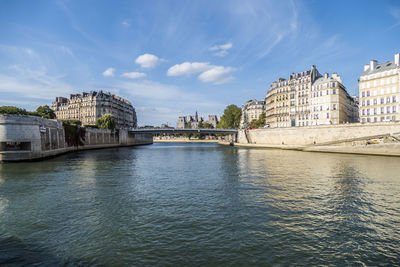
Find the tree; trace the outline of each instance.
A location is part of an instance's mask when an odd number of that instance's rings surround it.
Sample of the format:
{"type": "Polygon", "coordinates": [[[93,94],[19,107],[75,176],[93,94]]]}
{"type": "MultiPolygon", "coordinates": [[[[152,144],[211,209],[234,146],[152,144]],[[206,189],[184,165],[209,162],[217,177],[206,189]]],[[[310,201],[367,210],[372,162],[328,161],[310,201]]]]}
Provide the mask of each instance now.
{"type": "Polygon", "coordinates": [[[205,122],[203,123],[201,128],[206,128],[211,129],[215,127],[210,123],[206,122],[205,122]]]}
{"type": "Polygon", "coordinates": [[[232,105],[227,106],[221,119],[217,126],[217,128],[239,128],[240,121],[241,115],[242,112],[240,108],[235,105],[232,104],[232,105]]]}
{"type": "Polygon", "coordinates": [[[257,120],[255,119],[251,121],[249,126],[253,128],[257,128],[265,126],[266,123],[265,119],[265,115],[266,114],[262,113],[257,120]]]}
{"type": "Polygon", "coordinates": [[[187,122],[185,125],[185,128],[191,129],[192,127],[191,122],[187,122]]]}
{"type": "Polygon", "coordinates": [[[28,115],[28,112],[24,109],[12,106],[0,106],[0,114],[9,114],[24,115],[28,115]]]}
{"type": "Polygon", "coordinates": [[[36,110],[37,115],[42,117],[44,118],[51,119],[55,119],[56,117],[55,113],[54,112],[48,105],[43,105],[45,106],[39,106],[36,110]]]}
{"type": "Polygon", "coordinates": [[[115,129],[115,118],[110,114],[105,114],[96,120],[96,126],[100,129],[111,129],[111,130],[115,129]]]}

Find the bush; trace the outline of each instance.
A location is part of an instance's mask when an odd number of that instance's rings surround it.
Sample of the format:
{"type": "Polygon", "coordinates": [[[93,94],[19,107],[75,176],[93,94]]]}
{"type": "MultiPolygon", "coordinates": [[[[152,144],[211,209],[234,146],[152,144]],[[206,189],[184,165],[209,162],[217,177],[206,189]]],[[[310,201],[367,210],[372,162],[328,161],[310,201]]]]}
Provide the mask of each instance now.
{"type": "Polygon", "coordinates": [[[110,114],[104,114],[104,115],[97,119],[96,122],[96,126],[100,129],[108,129],[112,130],[115,129],[115,118],[110,114]]]}

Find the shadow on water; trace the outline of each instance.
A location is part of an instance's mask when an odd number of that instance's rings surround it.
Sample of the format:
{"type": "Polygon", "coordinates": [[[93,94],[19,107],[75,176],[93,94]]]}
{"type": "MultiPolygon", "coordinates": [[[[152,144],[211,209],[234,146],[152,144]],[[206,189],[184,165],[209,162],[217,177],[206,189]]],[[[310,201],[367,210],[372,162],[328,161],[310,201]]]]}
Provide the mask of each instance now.
{"type": "Polygon", "coordinates": [[[80,260],[76,259],[69,259],[66,261],[58,257],[52,253],[48,251],[42,247],[32,242],[26,242],[15,236],[0,235],[0,266],[85,266],[90,265],[90,262],[80,260]]]}

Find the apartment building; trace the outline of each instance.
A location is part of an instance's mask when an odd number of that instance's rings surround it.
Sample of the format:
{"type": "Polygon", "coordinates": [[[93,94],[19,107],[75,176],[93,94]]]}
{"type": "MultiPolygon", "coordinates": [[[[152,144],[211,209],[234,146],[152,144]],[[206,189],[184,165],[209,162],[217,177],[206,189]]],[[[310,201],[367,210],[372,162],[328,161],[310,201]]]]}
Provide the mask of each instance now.
{"type": "Polygon", "coordinates": [[[359,84],[360,119],[362,123],[371,122],[396,121],[400,120],[399,108],[400,78],[400,54],[398,53],[394,55],[394,60],[378,64],[377,60],[371,60],[370,63],[364,66],[364,72],[360,75],[359,84]]]}
{"type": "Polygon", "coordinates": [[[90,93],[83,92],[82,94],[71,94],[69,99],[64,97],[56,97],[56,101],[52,103],[52,108],[56,115],[57,119],[73,119],[80,120],[83,125],[95,125],[97,119],[106,114],[111,114],[115,119],[117,129],[118,128],[133,128],[137,127],[137,121],[135,109],[134,109],[129,101],[115,95],[101,91],[97,92],[92,90],[90,93]]]}
{"type": "Polygon", "coordinates": [[[248,101],[242,105],[242,111],[240,127],[243,128],[247,127],[249,123],[253,120],[257,120],[261,114],[265,113],[265,100],[258,100],[254,99],[248,101]]]}
{"type": "Polygon", "coordinates": [[[272,83],[266,95],[266,112],[266,124],[270,127],[292,127],[344,123],[357,121],[358,113],[357,105],[352,97],[350,97],[342,83],[340,76],[335,73],[331,77],[326,73],[323,77],[314,65],[309,70],[291,74],[288,79],[281,78],[272,83]]]}
{"type": "Polygon", "coordinates": [[[311,88],[311,93],[310,97],[311,101],[310,105],[311,125],[323,125],[347,123],[351,123],[358,122],[358,106],[353,97],[350,96],[342,83],[342,80],[338,74],[334,73],[330,76],[326,72],[323,77],[320,77],[315,80],[311,88]]]}
{"type": "Polygon", "coordinates": [[[310,111],[310,95],[312,83],[321,76],[315,66],[313,65],[310,70],[291,74],[288,79],[281,78],[272,83],[266,95],[265,101],[266,123],[269,127],[283,127],[306,126],[311,125],[312,121],[310,111]]]}

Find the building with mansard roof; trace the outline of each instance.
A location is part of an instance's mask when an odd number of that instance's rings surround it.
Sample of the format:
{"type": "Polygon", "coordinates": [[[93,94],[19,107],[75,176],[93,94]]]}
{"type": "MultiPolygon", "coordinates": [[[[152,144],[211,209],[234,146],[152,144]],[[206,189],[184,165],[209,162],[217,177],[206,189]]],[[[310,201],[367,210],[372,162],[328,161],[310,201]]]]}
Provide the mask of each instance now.
{"type": "Polygon", "coordinates": [[[57,119],[61,119],[68,120],[73,119],[81,121],[83,125],[95,125],[98,118],[105,114],[111,114],[115,119],[117,129],[118,128],[137,128],[137,119],[135,110],[129,101],[110,93],[106,93],[102,91],[96,92],[95,90],[88,93],[84,92],[81,94],[71,94],[69,98],[63,97],[56,97],[56,100],[52,104],[52,108],[56,115],[57,119]]]}

